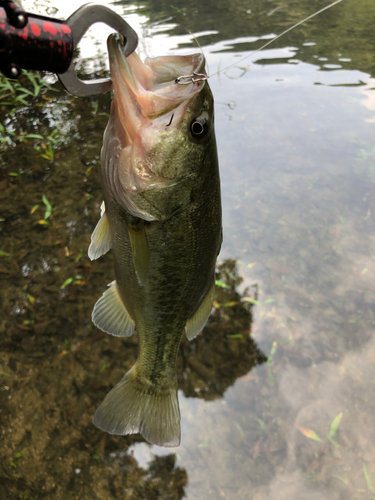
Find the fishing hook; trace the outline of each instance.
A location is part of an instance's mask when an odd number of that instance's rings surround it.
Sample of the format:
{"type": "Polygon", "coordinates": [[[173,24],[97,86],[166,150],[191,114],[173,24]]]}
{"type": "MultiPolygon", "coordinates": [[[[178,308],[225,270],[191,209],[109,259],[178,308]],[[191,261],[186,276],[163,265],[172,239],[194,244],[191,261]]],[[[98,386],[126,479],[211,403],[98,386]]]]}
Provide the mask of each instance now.
{"type": "Polygon", "coordinates": [[[180,76],[175,79],[175,83],[181,85],[187,85],[191,83],[199,83],[208,79],[209,77],[208,75],[204,74],[191,73],[193,74],[189,75],[180,76]]]}

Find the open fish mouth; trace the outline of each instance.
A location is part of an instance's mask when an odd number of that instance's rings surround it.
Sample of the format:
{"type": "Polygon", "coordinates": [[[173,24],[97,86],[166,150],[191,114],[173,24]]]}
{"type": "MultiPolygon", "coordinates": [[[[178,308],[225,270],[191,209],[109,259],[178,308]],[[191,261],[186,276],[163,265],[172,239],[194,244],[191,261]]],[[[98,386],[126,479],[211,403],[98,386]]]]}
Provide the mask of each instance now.
{"type": "Polygon", "coordinates": [[[147,58],[144,64],[135,52],[126,58],[123,53],[123,37],[118,34],[112,34],[108,40],[108,46],[111,74],[122,123],[127,132],[129,143],[139,134],[140,129],[155,121],[160,121],[161,126],[165,126],[165,119],[161,122],[161,117],[168,118],[168,115],[174,114],[171,125],[178,126],[184,114],[186,106],[180,106],[188,103],[194,95],[200,92],[203,82],[193,82],[183,85],[176,84],[176,78],[183,76],[204,72],[205,58],[201,53],[187,56],[169,56],[153,58],[147,58]]]}
{"type": "Polygon", "coordinates": [[[208,89],[204,80],[205,57],[200,53],[187,56],[168,56],[151,59],[147,58],[144,64],[135,52],[126,58],[123,52],[123,36],[114,33],[107,40],[111,74],[114,90],[110,119],[105,133],[102,154],[102,164],[103,180],[109,187],[117,201],[121,205],[133,215],[151,221],[160,216],[150,213],[151,207],[144,209],[136,208],[140,201],[136,196],[147,191],[161,188],[167,185],[171,186],[183,176],[189,175],[188,170],[183,171],[184,163],[181,155],[189,146],[189,127],[192,116],[202,108],[208,89]],[[176,82],[176,78],[183,77],[195,73],[204,74],[202,79],[188,79],[188,83],[180,84],[176,82]]]}

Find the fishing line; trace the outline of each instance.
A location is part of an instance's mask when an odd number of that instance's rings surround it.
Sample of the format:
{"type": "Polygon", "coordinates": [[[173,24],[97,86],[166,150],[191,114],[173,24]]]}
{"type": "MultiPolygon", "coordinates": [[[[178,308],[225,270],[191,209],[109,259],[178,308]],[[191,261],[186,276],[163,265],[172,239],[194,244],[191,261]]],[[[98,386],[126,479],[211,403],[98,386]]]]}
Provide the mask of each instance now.
{"type": "Polygon", "coordinates": [[[321,13],[342,2],[344,0],[337,0],[332,3],[297,23],[272,39],[258,49],[257,49],[246,56],[225,68],[218,71],[209,77],[215,76],[222,72],[226,71],[232,67],[240,63],[254,54],[262,50],[269,45],[290,31],[321,13]]]}
{"type": "Polygon", "coordinates": [[[185,27],[185,31],[186,31],[191,35],[198,46],[202,54],[205,59],[207,67],[207,72],[209,75],[209,67],[207,58],[205,56],[202,48],[198,41],[198,40],[192,32],[186,28],[185,27]]]}

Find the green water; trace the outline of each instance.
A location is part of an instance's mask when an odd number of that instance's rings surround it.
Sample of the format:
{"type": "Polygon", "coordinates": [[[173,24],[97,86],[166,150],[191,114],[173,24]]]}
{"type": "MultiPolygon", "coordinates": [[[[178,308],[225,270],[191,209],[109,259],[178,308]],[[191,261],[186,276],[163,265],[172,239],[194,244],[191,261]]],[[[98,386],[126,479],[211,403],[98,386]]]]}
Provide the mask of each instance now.
{"type": "MultiPolygon", "coordinates": [[[[106,435],[92,425],[91,419],[101,400],[137,358],[137,337],[121,340],[98,331],[91,323],[92,306],[114,277],[110,255],[93,262],[86,257],[91,234],[99,218],[101,198],[99,155],[110,104],[110,95],[81,99],[69,96],[55,83],[51,91],[43,87],[37,97],[23,96],[0,87],[1,158],[0,163],[0,499],[151,499],[322,500],[373,499],[375,495],[375,74],[374,1],[347,0],[295,30],[263,51],[239,63],[240,59],[273,36],[327,4],[320,1],[173,1],[145,1],[133,6],[117,4],[116,10],[139,20],[141,54],[160,55],[160,46],[170,53],[197,51],[189,32],[196,36],[208,60],[211,75],[235,62],[235,67],[209,80],[216,101],[216,126],[222,185],[224,242],[218,263],[218,278],[230,288],[217,288],[215,309],[204,332],[191,343],[183,340],[178,359],[182,435],[181,446],[171,450],[149,445],[138,435],[122,437],[106,435]]],[[[19,85],[34,92],[35,88],[28,78],[22,79],[19,85]]]]}

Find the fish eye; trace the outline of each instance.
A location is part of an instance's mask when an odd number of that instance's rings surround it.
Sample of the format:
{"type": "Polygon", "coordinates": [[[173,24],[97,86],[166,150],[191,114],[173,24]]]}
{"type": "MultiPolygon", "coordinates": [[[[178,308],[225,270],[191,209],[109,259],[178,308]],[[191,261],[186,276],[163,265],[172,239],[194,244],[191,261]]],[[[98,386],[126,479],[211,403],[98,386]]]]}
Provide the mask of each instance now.
{"type": "Polygon", "coordinates": [[[208,126],[206,121],[204,118],[200,116],[200,117],[194,119],[191,124],[190,126],[190,130],[193,137],[197,139],[201,139],[201,138],[205,137],[208,131],[208,126]]]}

